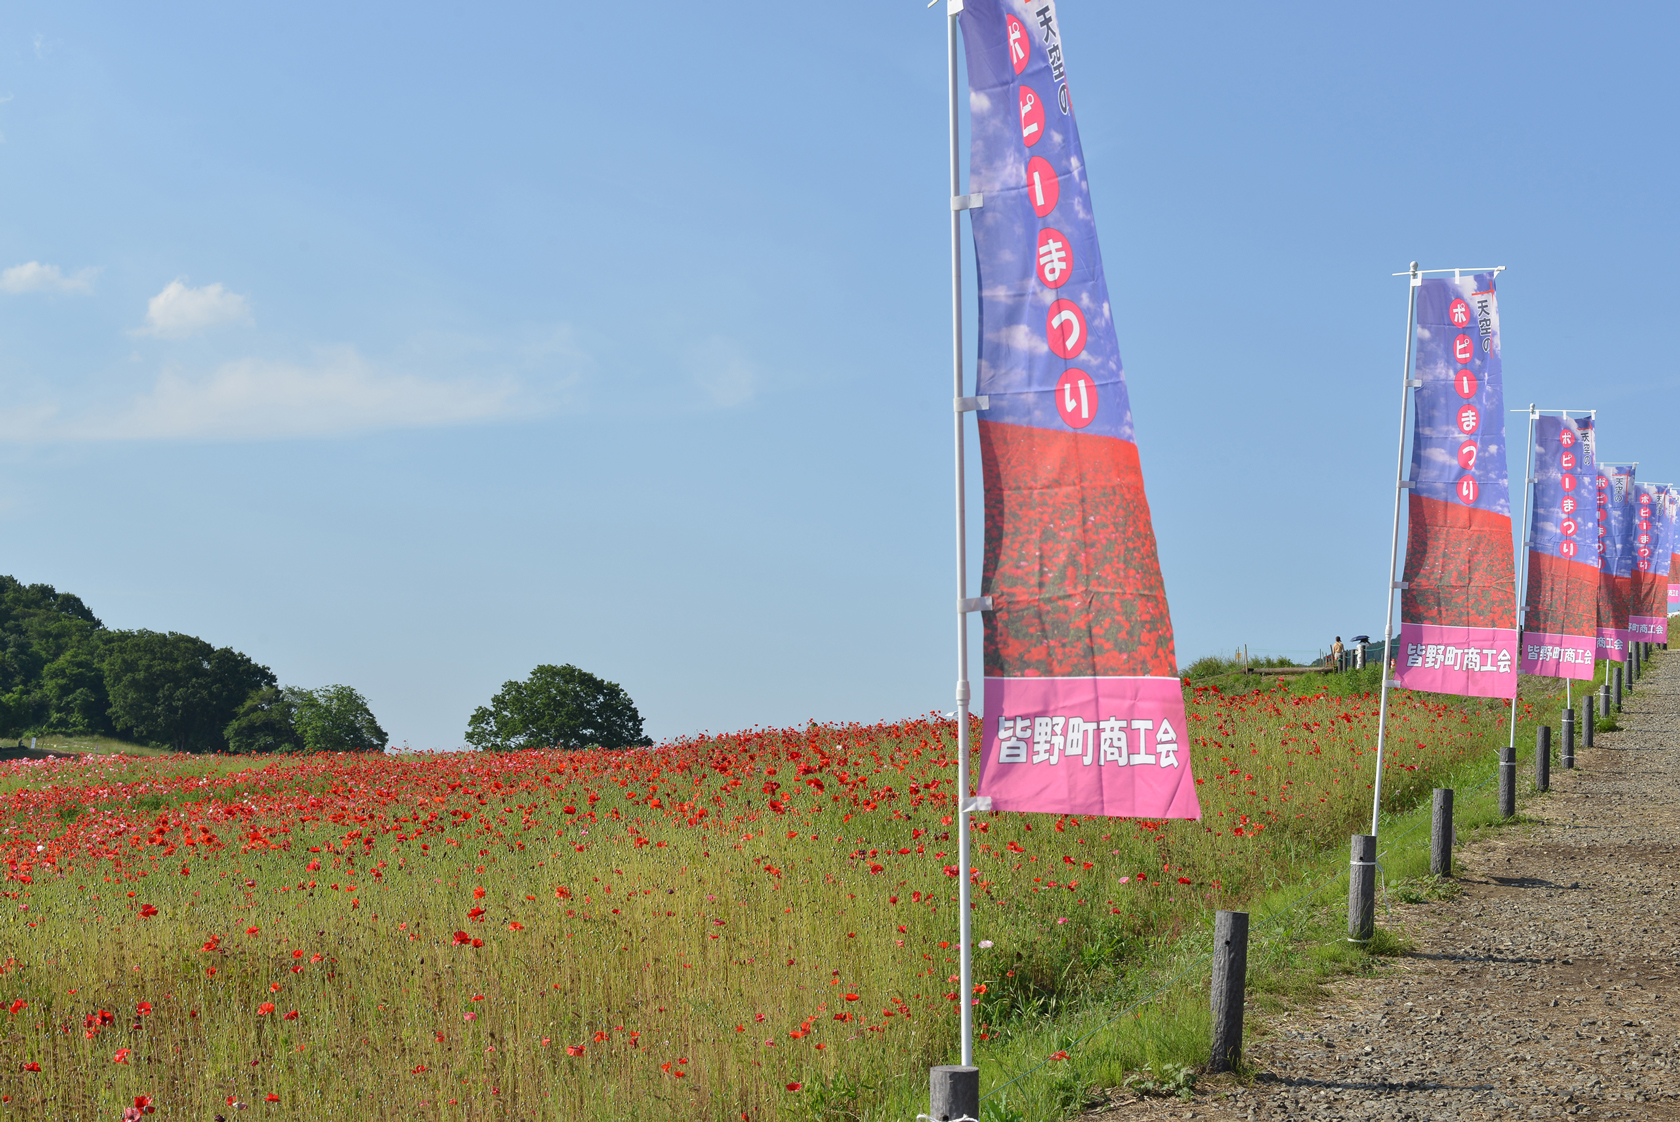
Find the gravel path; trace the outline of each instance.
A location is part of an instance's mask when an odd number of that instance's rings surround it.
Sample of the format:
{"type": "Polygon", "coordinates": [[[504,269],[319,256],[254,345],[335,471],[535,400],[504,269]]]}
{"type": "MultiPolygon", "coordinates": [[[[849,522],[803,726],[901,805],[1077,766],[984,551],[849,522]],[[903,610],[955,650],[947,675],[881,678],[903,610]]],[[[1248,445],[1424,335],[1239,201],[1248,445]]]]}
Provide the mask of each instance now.
{"type": "Polygon", "coordinates": [[[1248,1086],[1227,1082],[1206,1087],[1191,1103],[1117,1095],[1087,1119],[1494,1119],[1577,1116],[1595,1119],[1680,1119],[1680,844],[1673,831],[1680,798],[1680,659],[1659,658],[1627,701],[1620,733],[1599,734],[1596,748],[1578,752],[1576,772],[1554,767],[1551,795],[1533,799],[1522,810],[1537,823],[1509,829],[1454,854],[1464,891],[1451,901],[1395,907],[1385,924],[1402,926],[1417,949],[1377,975],[1332,981],[1325,1002],[1250,1022],[1248,1055],[1258,1075],[1248,1086]]]}

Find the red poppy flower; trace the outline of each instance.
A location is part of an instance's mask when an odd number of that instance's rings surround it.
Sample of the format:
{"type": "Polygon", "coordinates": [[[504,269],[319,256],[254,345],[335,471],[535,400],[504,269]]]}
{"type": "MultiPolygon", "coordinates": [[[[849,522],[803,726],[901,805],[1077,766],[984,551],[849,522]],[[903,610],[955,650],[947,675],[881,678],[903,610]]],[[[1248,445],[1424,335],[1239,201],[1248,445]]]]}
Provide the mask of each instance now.
{"type": "Polygon", "coordinates": [[[265,1002],[258,1006],[257,1012],[258,1016],[271,1014],[275,1012],[275,1005],[271,1002],[265,1002]]]}
{"type": "Polygon", "coordinates": [[[585,1045],[567,1045],[566,1049],[567,1055],[575,1057],[585,1055],[585,1045]]]}
{"type": "Polygon", "coordinates": [[[1048,1056],[1048,1060],[1053,1061],[1063,1061],[1069,1059],[1067,1050],[1060,1050],[1048,1056]]]}
{"type": "Polygon", "coordinates": [[[147,904],[142,906],[139,913],[142,918],[150,918],[158,914],[158,910],[154,905],[147,904]]]}
{"type": "Polygon", "coordinates": [[[15,1015],[23,1009],[27,1007],[28,1003],[20,998],[14,1000],[9,1007],[9,1012],[15,1015]]]}
{"type": "Polygon", "coordinates": [[[796,1092],[802,1089],[802,1083],[798,1082],[790,1082],[785,1085],[786,1090],[790,1092],[796,1092]]]}
{"type": "Polygon", "coordinates": [[[153,1010],[153,1006],[151,1002],[142,1001],[137,1004],[137,1014],[142,1016],[150,1014],[153,1010]]]}
{"type": "Polygon", "coordinates": [[[39,1062],[28,1062],[22,1065],[22,1070],[28,1072],[40,1072],[41,1068],[39,1062]]]}
{"type": "Polygon", "coordinates": [[[282,1019],[289,1021],[299,1019],[299,1012],[296,1010],[292,1010],[283,1015],[282,1019]]]}
{"type": "Polygon", "coordinates": [[[272,1102],[279,1102],[280,1098],[278,1094],[270,1092],[265,1097],[265,1101],[272,1102]]]}

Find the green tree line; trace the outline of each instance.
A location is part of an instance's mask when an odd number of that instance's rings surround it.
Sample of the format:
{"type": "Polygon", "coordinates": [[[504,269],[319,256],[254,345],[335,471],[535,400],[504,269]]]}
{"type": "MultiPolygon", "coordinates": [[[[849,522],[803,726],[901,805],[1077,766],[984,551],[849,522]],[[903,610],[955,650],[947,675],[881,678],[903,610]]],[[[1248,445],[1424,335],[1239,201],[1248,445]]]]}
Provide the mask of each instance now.
{"type": "Polygon", "coordinates": [[[282,750],[380,751],[388,740],[360,694],[346,685],[316,689],[281,688],[273,671],[240,652],[184,633],[107,629],[79,597],[44,584],[26,585],[9,576],[0,576],[0,736],[17,737],[47,733],[111,736],[186,752],[262,752],[282,750]]]}

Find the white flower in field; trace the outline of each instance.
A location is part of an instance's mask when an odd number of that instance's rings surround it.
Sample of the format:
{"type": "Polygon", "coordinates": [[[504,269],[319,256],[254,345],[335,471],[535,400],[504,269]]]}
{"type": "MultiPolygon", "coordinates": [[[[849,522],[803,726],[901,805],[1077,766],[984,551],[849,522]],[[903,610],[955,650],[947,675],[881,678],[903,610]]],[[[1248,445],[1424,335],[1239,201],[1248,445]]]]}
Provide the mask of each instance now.
{"type": "Polygon", "coordinates": [[[995,944],[990,940],[981,940],[978,946],[983,949],[989,949],[995,944]]]}

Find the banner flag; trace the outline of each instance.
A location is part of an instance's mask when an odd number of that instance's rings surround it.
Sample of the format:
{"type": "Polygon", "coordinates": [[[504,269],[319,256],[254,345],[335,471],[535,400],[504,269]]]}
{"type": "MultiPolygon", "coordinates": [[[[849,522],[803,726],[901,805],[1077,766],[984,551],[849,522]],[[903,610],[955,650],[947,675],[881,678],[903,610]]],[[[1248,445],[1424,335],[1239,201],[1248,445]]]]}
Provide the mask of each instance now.
{"type": "Polygon", "coordinates": [[[1633,562],[1630,526],[1632,515],[1630,496],[1634,479],[1634,468],[1630,465],[1598,464],[1596,482],[1599,511],[1600,583],[1597,613],[1598,656],[1615,661],[1625,661],[1628,638],[1633,562]]]}
{"type": "Polygon", "coordinates": [[[1680,485],[1670,485],[1665,506],[1666,514],[1665,530],[1669,536],[1669,553],[1670,565],[1667,581],[1667,610],[1670,615],[1680,612],[1680,485]]]}
{"type": "Polygon", "coordinates": [[[1508,486],[1498,309],[1493,273],[1421,281],[1417,301],[1414,422],[1406,556],[1396,684],[1407,688],[1473,696],[1512,697],[1516,688],[1518,671],[1514,557],[1508,486]]]}
{"type": "Polygon", "coordinates": [[[970,90],[970,190],[983,200],[970,214],[976,251],[980,315],[977,392],[990,400],[978,419],[987,512],[982,592],[993,599],[985,618],[984,725],[980,790],[997,810],[1199,819],[1173,636],[1094,221],[1053,0],[966,0],[960,18],[970,90]]]}
{"type": "Polygon", "coordinates": [[[1521,669],[1524,674],[1590,680],[1594,674],[1599,574],[1597,548],[1598,511],[1593,492],[1595,477],[1590,435],[1592,421],[1542,415],[1535,420],[1535,461],[1521,669]],[[1582,423],[1588,426],[1583,440],[1582,423]]]}
{"type": "Polygon", "coordinates": [[[1680,487],[1672,484],[1658,484],[1656,488],[1656,498],[1654,503],[1653,524],[1656,540],[1653,544],[1651,591],[1649,602],[1649,610],[1660,619],[1658,637],[1648,641],[1666,643],[1669,613],[1667,603],[1668,582],[1672,579],[1672,552],[1675,540],[1673,513],[1680,487]]]}
{"type": "Polygon", "coordinates": [[[1633,489],[1634,516],[1630,528],[1633,535],[1632,547],[1634,560],[1629,611],[1629,635],[1631,642],[1667,642],[1667,586],[1671,543],[1666,530],[1666,507],[1669,487],[1663,484],[1637,483],[1633,489]]]}
{"type": "Polygon", "coordinates": [[[1670,564],[1667,580],[1667,610],[1670,615],[1680,611],[1680,485],[1669,485],[1665,507],[1666,514],[1665,527],[1669,542],[1668,549],[1670,564]]]}

